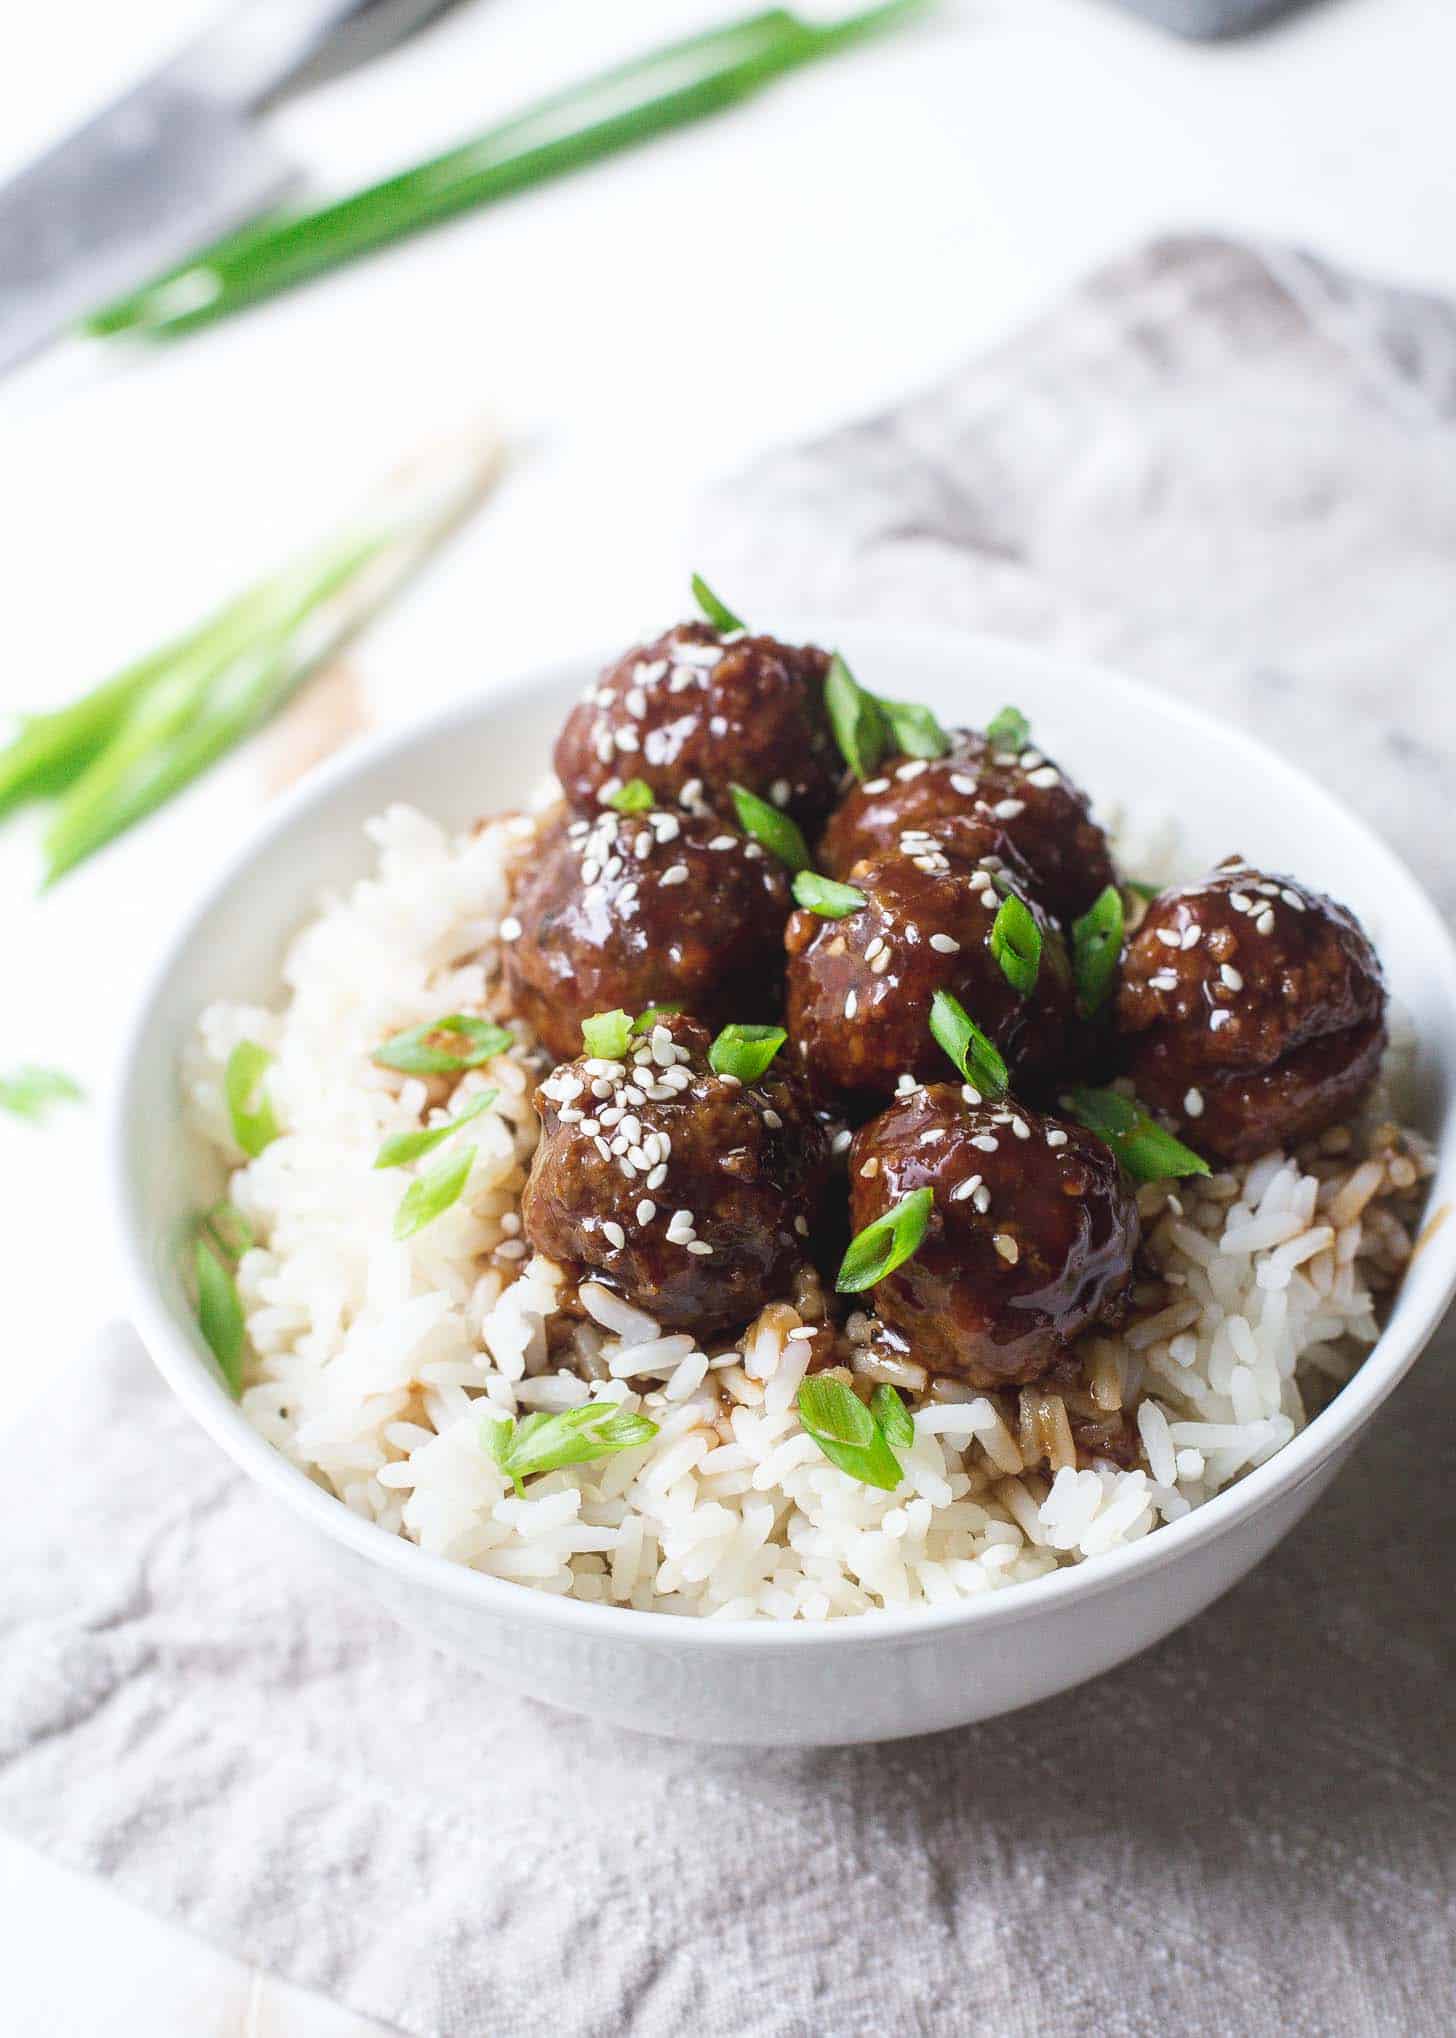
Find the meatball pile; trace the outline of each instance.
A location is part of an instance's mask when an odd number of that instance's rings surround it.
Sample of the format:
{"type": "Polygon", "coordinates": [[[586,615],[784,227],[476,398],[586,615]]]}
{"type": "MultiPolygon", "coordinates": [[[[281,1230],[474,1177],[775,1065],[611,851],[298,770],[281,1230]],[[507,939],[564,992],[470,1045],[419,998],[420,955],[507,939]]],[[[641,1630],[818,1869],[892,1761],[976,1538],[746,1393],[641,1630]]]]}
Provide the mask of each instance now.
{"type": "Polygon", "coordinates": [[[558,1063],[536,1092],[542,1132],[521,1209],[534,1248],[645,1310],[666,1330],[733,1336],[793,1284],[826,1240],[893,1224],[914,1203],[918,1232],[853,1302],[926,1371],[989,1392],[1074,1375],[1077,1338],[1123,1320],[1140,1242],[1135,1184],[1114,1149],[1078,1120],[1078,1083],[1113,1083],[1209,1162],[1241,1160],[1314,1133],[1356,1109],[1376,1075],[1385,1041],[1385,992],[1377,959],[1353,915],[1318,892],[1237,860],[1152,900],[1109,974],[1087,975],[1088,924],[1123,926],[1113,858],[1087,798],[1007,710],[991,730],[932,731],[937,755],[863,755],[863,735],[843,738],[828,653],[692,621],[630,651],[603,674],[568,717],[554,754],[566,805],[540,832],[500,932],[506,994],[558,1063]],[[583,1023],[615,1013],[617,1054],[584,1051],[583,1023]],[[745,1030],[765,1046],[746,1062],[722,1044],[745,1030]]]}

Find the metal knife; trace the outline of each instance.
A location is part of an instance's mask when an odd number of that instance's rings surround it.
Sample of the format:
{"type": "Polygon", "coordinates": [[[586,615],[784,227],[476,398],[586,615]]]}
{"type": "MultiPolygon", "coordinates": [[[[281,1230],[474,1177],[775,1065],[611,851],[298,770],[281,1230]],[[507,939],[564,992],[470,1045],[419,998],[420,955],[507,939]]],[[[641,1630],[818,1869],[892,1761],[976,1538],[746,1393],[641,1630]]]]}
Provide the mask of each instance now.
{"type": "Polygon", "coordinates": [[[94,307],[154,276],[274,204],[294,180],[294,170],[258,127],[255,116],[290,90],[319,82],[405,39],[454,0],[247,0],[185,47],[162,68],[66,138],[0,190],[0,373],[31,355],[94,307]]]}

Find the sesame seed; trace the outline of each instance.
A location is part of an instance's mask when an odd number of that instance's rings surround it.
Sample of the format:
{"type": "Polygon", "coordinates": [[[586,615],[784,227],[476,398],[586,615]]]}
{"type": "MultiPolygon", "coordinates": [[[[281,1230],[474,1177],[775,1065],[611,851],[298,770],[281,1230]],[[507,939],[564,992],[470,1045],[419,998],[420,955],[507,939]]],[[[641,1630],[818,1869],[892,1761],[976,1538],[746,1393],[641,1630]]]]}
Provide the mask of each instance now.
{"type": "Polygon", "coordinates": [[[1015,1265],[1019,1260],[1019,1247],[1014,1237],[1009,1234],[1002,1232],[994,1235],[993,1242],[996,1252],[1009,1264],[1015,1265]]]}
{"type": "Polygon", "coordinates": [[[1018,799],[1008,798],[995,803],[992,809],[993,815],[999,819],[1014,819],[1023,812],[1025,803],[1018,799]]]}
{"type": "Polygon", "coordinates": [[[675,864],[662,874],[660,881],[662,887],[674,886],[686,882],[689,876],[688,866],[682,864],[675,864]]]}
{"type": "Polygon", "coordinates": [[[930,937],[930,947],[940,953],[953,954],[960,951],[960,943],[952,937],[946,934],[938,932],[930,937]]]}
{"type": "Polygon", "coordinates": [[[1175,930],[1164,928],[1159,928],[1155,930],[1155,938],[1165,946],[1175,949],[1181,948],[1181,935],[1175,930]]]}
{"type": "Polygon", "coordinates": [[[639,1225],[645,1226],[651,1223],[656,1214],[656,1204],[650,1199],[645,1197],[636,1205],[636,1217],[639,1225]]]}
{"type": "Polygon", "coordinates": [[[852,1133],[847,1129],[841,1129],[834,1136],[831,1142],[831,1154],[838,1155],[847,1150],[852,1140],[852,1133]]]}
{"type": "Polygon", "coordinates": [[[946,1131],[944,1127],[930,1129],[921,1135],[917,1143],[922,1146],[938,1143],[946,1137],[946,1131]]]}
{"type": "Polygon", "coordinates": [[[1010,1121],[1014,1135],[1019,1139],[1025,1140],[1030,1138],[1030,1128],[1026,1121],[1019,1116],[1013,1116],[1010,1121]]]}
{"type": "Polygon", "coordinates": [[[1226,963],[1221,965],[1220,974],[1223,984],[1229,989],[1236,992],[1242,990],[1244,986],[1244,980],[1239,971],[1231,965],[1226,963]]]}
{"type": "Polygon", "coordinates": [[[1027,773],[1027,784],[1042,789],[1053,787],[1060,783],[1060,774],[1056,768],[1048,765],[1043,765],[1027,773]]]}
{"type": "Polygon", "coordinates": [[[896,768],[895,777],[902,782],[907,782],[916,778],[925,772],[928,767],[926,759],[917,759],[896,768]]]}
{"type": "Polygon", "coordinates": [[[1213,1031],[1219,1031],[1230,1022],[1232,1015],[1226,1007],[1213,1009],[1209,1018],[1209,1029],[1213,1031]]]}
{"type": "Polygon", "coordinates": [[[862,790],[865,794],[872,795],[882,794],[889,789],[891,781],[884,776],[864,783],[862,790]]]}
{"type": "Polygon", "coordinates": [[[977,1212],[984,1215],[989,1209],[991,1199],[989,1189],[983,1185],[976,1190],[972,1199],[973,1206],[977,1212]]]}
{"type": "Polygon", "coordinates": [[[964,797],[973,797],[977,789],[977,782],[961,773],[952,773],[949,782],[953,790],[964,797]]]}
{"type": "Polygon", "coordinates": [[[1188,1090],[1185,1094],[1183,1101],[1183,1107],[1188,1117],[1196,1119],[1202,1115],[1204,1108],[1204,1101],[1201,1091],[1195,1087],[1188,1090]]]}
{"type": "Polygon", "coordinates": [[[1164,970],[1156,973],[1149,979],[1149,987],[1158,991],[1172,991],[1177,989],[1178,981],[1176,973],[1170,970],[1164,970]]]}
{"type": "Polygon", "coordinates": [[[653,847],[654,838],[650,830],[642,830],[635,836],[633,846],[634,854],[640,859],[644,859],[649,856],[653,847]]]}
{"type": "Polygon", "coordinates": [[[885,949],[885,943],[883,937],[875,936],[867,946],[864,952],[864,959],[870,963],[885,949]]]}
{"type": "Polygon", "coordinates": [[[846,1019],[853,1019],[857,1009],[857,993],[852,989],[847,995],[844,1002],[844,1015],[846,1019]]]}
{"type": "Polygon", "coordinates": [[[871,1179],[878,1175],[880,1163],[876,1156],[871,1156],[864,1161],[859,1170],[860,1178],[871,1179]]]}
{"type": "Polygon", "coordinates": [[[626,1245],[625,1233],[621,1225],[613,1220],[606,1220],[602,1226],[602,1230],[610,1245],[615,1249],[620,1250],[626,1245]]]}
{"type": "Polygon", "coordinates": [[[1240,892],[1229,892],[1229,902],[1237,911],[1246,913],[1252,910],[1252,901],[1246,893],[1240,892]]]}
{"type": "Polygon", "coordinates": [[[872,972],[877,975],[883,975],[890,965],[892,958],[889,950],[885,949],[878,954],[870,965],[872,972]]]}
{"type": "Polygon", "coordinates": [[[640,746],[638,731],[630,725],[623,725],[616,730],[614,739],[617,749],[625,753],[636,752],[640,746]]]}
{"type": "Polygon", "coordinates": [[[712,1256],[714,1249],[712,1245],[705,1241],[694,1238],[686,1242],[686,1250],[691,1254],[699,1256],[712,1256]]]}
{"type": "Polygon", "coordinates": [[[721,834],[712,838],[706,846],[712,851],[723,851],[733,849],[736,845],[738,838],[730,834],[721,834]]]}
{"type": "Polygon", "coordinates": [[[625,703],[630,714],[639,719],[644,718],[648,709],[645,695],[640,687],[634,687],[627,692],[625,699],[625,703]]]}
{"type": "Polygon", "coordinates": [[[660,1188],[666,1179],[667,1169],[666,1164],[658,1163],[647,1176],[646,1185],[649,1189],[655,1190],[660,1188]]]}
{"type": "Polygon", "coordinates": [[[713,715],[709,721],[709,731],[712,736],[721,738],[727,734],[728,730],[727,719],[721,715],[713,715]]]}
{"type": "Polygon", "coordinates": [[[785,807],[790,799],[791,789],[789,782],[785,779],[781,778],[774,781],[770,788],[770,798],[773,804],[779,807],[785,807]]]}
{"type": "Polygon", "coordinates": [[[1045,1136],[1046,1145],[1050,1148],[1056,1149],[1068,1144],[1068,1133],[1060,1127],[1049,1127],[1045,1136]]]}
{"type": "Polygon", "coordinates": [[[967,1178],[957,1185],[951,1193],[951,1201],[961,1201],[969,1199],[981,1185],[983,1178],[978,1174],[967,1178]]]}
{"type": "Polygon", "coordinates": [[[514,916],[509,916],[500,923],[500,937],[503,941],[512,942],[520,938],[523,930],[520,920],[514,916]]]}
{"type": "Polygon", "coordinates": [[[654,813],[650,818],[650,824],[658,842],[667,843],[677,838],[681,831],[679,822],[675,816],[667,813],[654,813]]]}
{"type": "Polygon", "coordinates": [[[982,1151],[993,1152],[999,1150],[999,1141],[991,1134],[978,1134],[973,1136],[970,1143],[982,1151]]]}
{"type": "Polygon", "coordinates": [[[1288,887],[1280,888],[1279,896],[1293,909],[1297,911],[1306,911],[1305,902],[1299,894],[1288,887]]]}
{"type": "Polygon", "coordinates": [[[496,1257],[509,1261],[520,1260],[526,1256],[528,1248],[523,1240],[508,1238],[499,1243],[495,1249],[496,1257]]]}
{"type": "Polygon", "coordinates": [[[982,1094],[970,1084],[963,1084],[961,1092],[962,1097],[965,1102],[973,1106],[979,1106],[983,1101],[982,1094]]]}
{"type": "Polygon", "coordinates": [[[762,1113],[763,1123],[772,1130],[782,1129],[782,1118],[773,1108],[765,1108],[762,1113]]]}
{"type": "Polygon", "coordinates": [[[1201,939],[1203,930],[1201,925],[1194,923],[1185,928],[1182,935],[1181,946],[1183,950],[1191,950],[1201,939]]]}
{"type": "MultiPolygon", "coordinates": [[[[807,1220],[802,1214],[795,1217],[794,1222],[794,1230],[800,1237],[808,1237],[810,1228],[807,1220]]],[[[802,1326],[799,1331],[790,1333],[791,1337],[795,1335],[812,1335],[812,1332],[806,1332],[802,1326]]]]}
{"type": "Polygon", "coordinates": [[[602,730],[595,735],[593,747],[598,761],[604,764],[611,762],[614,753],[612,737],[610,731],[602,730]]]}
{"type": "Polygon", "coordinates": [[[1257,917],[1255,921],[1256,931],[1266,936],[1274,932],[1275,922],[1275,916],[1272,908],[1266,907],[1257,917]]]}

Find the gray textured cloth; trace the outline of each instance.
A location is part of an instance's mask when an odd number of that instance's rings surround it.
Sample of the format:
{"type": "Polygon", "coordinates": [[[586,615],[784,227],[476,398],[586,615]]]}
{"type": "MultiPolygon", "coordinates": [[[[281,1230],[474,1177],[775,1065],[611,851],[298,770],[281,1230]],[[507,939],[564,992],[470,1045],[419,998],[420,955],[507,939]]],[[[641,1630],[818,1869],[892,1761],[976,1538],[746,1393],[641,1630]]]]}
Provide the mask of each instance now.
{"type": "MultiPolygon", "coordinates": [[[[1445,2036],[1456,1982],[1456,1738],[1452,1734],[1453,1389],[1447,1332],[1317,1511],[1255,1575],[1178,1636],[1094,1686],[975,1730],[880,1749],[744,1755],[624,1737],[508,1696],[353,1601],[172,1401],[126,1336],[115,1337],[49,1399],[0,1486],[0,1820],[43,1849],[241,1954],[425,2038],[487,2033],[804,2038],[966,2033],[1006,2038],[1445,2036]]],[[[1440,306],[1350,287],[1309,262],[1195,242],[1163,245],[1095,281],[1025,338],[899,412],[772,462],[710,506],[714,576],[762,613],[774,595],[941,616],[1107,654],[1312,750],[1342,790],[1383,825],[1456,908],[1456,862],[1445,838],[1456,775],[1415,738],[1450,729],[1456,512],[1456,320],[1440,306]]]]}

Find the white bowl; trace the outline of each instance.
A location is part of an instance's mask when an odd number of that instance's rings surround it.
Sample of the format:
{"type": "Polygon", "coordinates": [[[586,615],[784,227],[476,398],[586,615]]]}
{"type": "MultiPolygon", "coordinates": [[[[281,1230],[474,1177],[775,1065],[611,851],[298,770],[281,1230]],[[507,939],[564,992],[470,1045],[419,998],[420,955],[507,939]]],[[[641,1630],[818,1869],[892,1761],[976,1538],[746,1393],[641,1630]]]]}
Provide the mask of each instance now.
{"type": "MultiPolygon", "coordinates": [[[[1191,1617],[1244,1576],[1309,1508],[1432,1333],[1456,1288],[1456,1224],[1437,1228],[1413,1263],[1377,1347],[1331,1405],[1273,1459],[1190,1515],[1111,1555],[951,1607],[810,1625],[688,1620],[562,1599],[438,1560],[359,1517],[313,1484],[257,1435],[222,1388],[179,1279],[180,1250],[207,1184],[181,1124],[178,1071],[182,1044],[207,1001],[273,999],[282,949],[323,888],[345,886],[369,865],[362,823],[394,800],[413,803],[451,826],[514,804],[544,768],[560,717],[604,655],[565,657],[427,722],[350,751],[293,795],[224,865],[160,957],[131,1026],[110,1133],[109,1167],[135,1323],[160,1369],[191,1412],[241,1468],[335,1553],[356,1591],[523,1693],[598,1717],[690,1738],[786,1745],[892,1738],[971,1722],[1050,1696],[1118,1664],[1191,1617]]],[[[1411,872],[1369,831],[1291,764],[1164,696],[1108,673],[995,641],[805,618],[784,622],[785,635],[843,645],[860,675],[880,692],[929,702],[946,722],[981,722],[1008,701],[1027,712],[1038,740],[1091,789],[1098,806],[1176,815],[1189,854],[1202,866],[1233,850],[1312,882],[1353,906],[1379,946],[1395,997],[1416,1027],[1416,1118],[1439,1147],[1430,1209],[1443,1211],[1456,1191],[1456,950],[1411,872]]]]}

